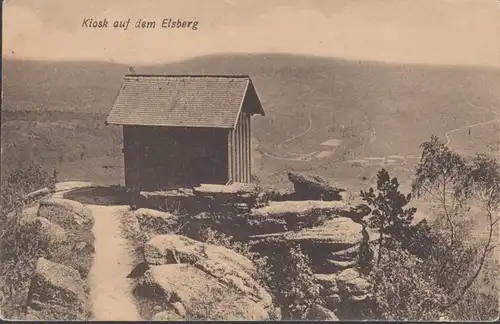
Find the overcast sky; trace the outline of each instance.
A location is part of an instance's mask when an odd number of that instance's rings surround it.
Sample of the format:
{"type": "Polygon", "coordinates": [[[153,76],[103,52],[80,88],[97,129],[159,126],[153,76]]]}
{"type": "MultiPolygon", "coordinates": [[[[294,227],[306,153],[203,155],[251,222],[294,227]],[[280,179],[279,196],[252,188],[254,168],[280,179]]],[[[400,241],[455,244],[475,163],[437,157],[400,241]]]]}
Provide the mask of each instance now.
{"type": "Polygon", "coordinates": [[[500,66],[500,0],[259,0],[8,0],[4,0],[3,55],[9,57],[48,60],[102,60],[134,64],[160,63],[183,59],[200,55],[227,52],[277,52],[392,62],[500,66]],[[84,18],[107,19],[111,25],[114,20],[140,19],[156,20],[156,29],[115,29],[110,26],[106,29],[81,28],[84,18]],[[199,21],[198,30],[184,29],[164,29],[159,26],[164,18],[199,21]]]}

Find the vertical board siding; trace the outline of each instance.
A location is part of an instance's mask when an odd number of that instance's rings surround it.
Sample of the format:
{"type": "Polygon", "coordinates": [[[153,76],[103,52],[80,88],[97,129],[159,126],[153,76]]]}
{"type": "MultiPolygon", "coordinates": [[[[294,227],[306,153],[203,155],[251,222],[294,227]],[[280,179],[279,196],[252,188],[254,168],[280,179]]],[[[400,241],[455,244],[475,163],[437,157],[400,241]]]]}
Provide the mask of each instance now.
{"type": "Polygon", "coordinates": [[[236,151],[237,147],[236,134],[236,130],[235,128],[232,132],[232,139],[231,137],[232,143],[232,156],[233,174],[233,181],[237,182],[237,169],[236,156],[237,158],[236,151]]]}
{"type": "Polygon", "coordinates": [[[243,149],[243,143],[242,124],[242,117],[240,114],[239,121],[238,133],[239,141],[239,153],[239,181],[242,182],[243,182],[243,170],[244,166],[243,153],[242,155],[243,149]]]}
{"type": "Polygon", "coordinates": [[[245,140],[244,145],[244,149],[245,155],[244,153],[246,163],[245,164],[245,180],[246,182],[250,182],[250,178],[248,170],[249,170],[251,161],[250,161],[249,157],[248,146],[250,140],[248,123],[249,115],[248,113],[245,114],[244,125],[244,131],[245,129],[244,136],[245,140]]]}
{"type": "Polygon", "coordinates": [[[128,133],[128,126],[124,126],[122,130],[123,134],[123,150],[124,168],[125,186],[130,188],[132,183],[132,179],[130,178],[131,174],[130,170],[133,168],[129,159],[129,154],[128,156],[129,149],[129,145],[130,139],[128,133]]]}
{"type": "Polygon", "coordinates": [[[229,179],[235,182],[244,182],[248,183],[251,182],[251,139],[250,114],[243,111],[239,118],[235,129],[229,131],[227,142],[228,144],[228,171],[229,179]]]}
{"type": "Polygon", "coordinates": [[[252,163],[251,154],[251,142],[252,136],[251,138],[250,118],[250,114],[247,114],[246,122],[247,128],[246,126],[247,132],[246,136],[247,140],[246,146],[247,154],[247,160],[248,164],[247,169],[247,176],[248,182],[251,182],[251,167],[252,163]]]}
{"type": "Polygon", "coordinates": [[[244,111],[242,118],[243,116],[243,120],[241,122],[243,137],[243,145],[242,149],[243,153],[243,182],[248,182],[247,175],[247,168],[248,164],[247,157],[247,150],[246,146],[247,140],[247,115],[244,111]]]}
{"type": "Polygon", "coordinates": [[[233,144],[232,139],[233,131],[229,129],[227,141],[228,141],[228,182],[232,182],[234,178],[233,175],[233,165],[232,161],[233,153],[232,155],[233,149],[233,144]]]}

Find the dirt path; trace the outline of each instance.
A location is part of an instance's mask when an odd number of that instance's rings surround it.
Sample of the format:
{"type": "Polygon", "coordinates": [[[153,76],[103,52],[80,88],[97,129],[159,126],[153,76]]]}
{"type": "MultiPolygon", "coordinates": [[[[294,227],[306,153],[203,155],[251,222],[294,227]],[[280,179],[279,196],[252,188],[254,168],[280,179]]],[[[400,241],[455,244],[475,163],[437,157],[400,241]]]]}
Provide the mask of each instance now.
{"type": "Polygon", "coordinates": [[[131,294],[132,288],[129,281],[126,277],[132,269],[132,258],[125,239],[122,238],[117,213],[125,212],[126,206],[105,206],[87,205],[92,209],[95,220],[95,224],[93,230],[95,237],[95,251],[94,262],[89,274],[90,296],[94,318],[96,320],[126,320],[130,321],[135,320],[141,320],[140,316],[131,294]]]}
{"type": "Polygon", "coordinates": [[[448,146],[451,142],[452,141],[449,135],[455,132],[466,129],[484,125],[491,123],[497,122],[498,121],[498,117],[500,117],[500,113],[497,112],[491,109],[479,106],[473,105],[475,104],[470,103],[470,101],[466,100],[467,104],[472,107],[476,109],[479,109],[487,111],[495,115],[497,119],[490,120],[485,122],[477,123],[459,128],[453,129],[445,133],[445,136],[447,140],[446,146],[448,146]]]}

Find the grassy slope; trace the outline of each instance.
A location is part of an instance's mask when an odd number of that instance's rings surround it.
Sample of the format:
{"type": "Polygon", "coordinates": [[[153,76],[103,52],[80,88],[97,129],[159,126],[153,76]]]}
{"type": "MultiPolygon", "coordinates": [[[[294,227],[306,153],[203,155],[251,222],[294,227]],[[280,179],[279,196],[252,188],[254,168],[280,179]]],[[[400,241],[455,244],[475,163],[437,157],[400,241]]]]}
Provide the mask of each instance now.
{"type": "MultiPolygon", "coordinates": [[[[267,183],[283,184],[287,181],[283,176],[284,169],[313,170],[337,179],[355,187],[362,185],[361,176],[370,178],[379,167],[362,167],[335,163],[343,158],[356,158],[397,154],[419,154],[418,145],[434,133],[444,138],[444,131],[492,119],[492,114],[469,106],[466,99],[479,106],[494,108],[499,99],[500,79],[498,71],[468,67],[446,67],[407,65],[390,65],[368,62],[354,62],[323,58],[286,55],[217,55],[201,57],[179,63],[141,67],[134,67],[137,73],[202,74],[244,73],[251,75],[268,116],[253,118],[253,135],[259,142],[259,151],[287,157],[286,151],[307,153],[321,149],[320,143],[329,139],[341,137],[340,129],[343,124],[351,134],[331,157],[309,163],[277,160],[256,153],[254,172],[267,183]],[[307,129],[311,117],[312,129],[307,134],[278,148],[279,143],[307,129]]],[[[103,127],[104,119],[113,102],[124,74],[129,73],[127,66],[112,63],[90,62],[41,62],[4,60],[3,162],[7,169],[31,157],[36,157],[49,167],[59,167],[63,179],[85,178],[98,182],[116,182],[121,179],[121,130],[115,126],[103,127]],[[49,109],[65,113],[48,114],[49,109]],[[104,164],[115,167],[103,168],[104,164]]],[[[474,132],[485,148],[497,145],[498,128],[489,126],[474,132]]],[[[456,145],[466,140],[462,132],[453,133],[456,145]]],[[[398,164],[393,170],[402,174],[412,166],[398,164]]]]}

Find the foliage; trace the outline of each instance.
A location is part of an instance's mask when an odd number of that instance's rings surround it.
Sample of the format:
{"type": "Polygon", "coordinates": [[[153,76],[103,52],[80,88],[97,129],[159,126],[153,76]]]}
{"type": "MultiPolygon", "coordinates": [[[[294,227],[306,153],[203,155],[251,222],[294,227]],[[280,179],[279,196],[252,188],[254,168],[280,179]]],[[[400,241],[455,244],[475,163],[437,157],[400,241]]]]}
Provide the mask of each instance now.
{"type": "Polygon", "coordinates": [[[437,218],[431,229],[429,244],[426,246],[431,250],[426,261],[428,268],[428,273],[438,280],[439,284],[447,293],[449,297],[447,302],[441,307],[444,311],[455,306],[461,301],[480,274],[490,253],[494,247],[492,243],[500,210],[500,164],[494,159],[482,154],[476,156],[469,161],[457,153],[452,151],[434,135],[431,140],[422,144],[423,151],[421,160],[416,170],[416,178],[413,184],[413,192],[417,195],[432,199],[438,209],[437,218]],[[472,205],[479,206],[484,217],[482,224],[487,235],[486,240],[478,245],[473,243],[471,230],[472,220],[468,215],[472,205]]]}
{"type": "Polygon", "coordinates": [[[449,246],[453,245],[457,236],[455,232],[455,223],[458,222],[466,207],[466,198],[463,194],[468,185],[463,181],[469,172],[465,159],[455,152],[451,150],[435,136],[432,136],[430,141],[422,143],[421,147],[423,150],[420,161],[416,169],[415,176],[412,186],[412,190],[415,196],[420,197],[429,197],[438,203],[438,209],[436,215],[438,219],[444,219],[449,232],[449,246]]]}
{"type": "Polygon", "coordinates": [[[18,168],[12,171],[7,178],[7,184],[20,191],[26,194],[39,189],[46,187],[53,190],[55,183],[57,179],[57,172],[54,170],[52,175],[49,175],[36,161],[32,161],[27,168],[18,168]]]}
{"type": "Polygon", "coordinates": [[[2,289],[2,293],[5,299],[2,304],[2,309],[5,316],[12,318],[21,316],[25,311],[30,279],[32,275],[35,263],[38,258],[46,254],[48,250],[48,242],[38,235],[38,229],[34,222],[22,223],[21,214],[17,214],[10,219],[5,230],[2,235],[1,241],[0,272],[0,280],[2,289]]]}
{"type": "Polygon", "coordinates": [[[377,306],[377,313],[379,313],[382,319],[399,321],[403,319],[412,321],[437,320],[440,316],[440,312],[436,305],[442,304],[445,299],[445,295],[443,291],[439,289],[437,283],[431,280],[422,269],[422,260],[400,247],[392,247],[390,252],[386,250],[382,257],[379,265],[375,266],[371,274],[371,281],[378,287],[374,294],[377,306]]]}
{"type": "Polygon", "coordinates": [[[28,193],[46,187],[53,188],[56,181],[56,172],[51,176],[33,160],[26,169],[19,168],[10,173],[2,184],[0,199],[1,232],[0,237],[0,285],[3,297],[2,308],[4,315],[10,318],[20,316],[25,310],[29,284],[35,261],[41,256],[47,254],[49,241],[38,235],[38,228],[34,222],[26,222],[24,216],[21,211],[24,205],[24,196],[28,193]]]}
{"type": "Polygon", "coordinates": [[[499,294],[498,283],[500,279],[499,272],[498,261],[493,258],[489,258],[485,263],[485,265],[479,276],[465,293],[462,300],[455,305],[449,308],[447,312],[452,320],[463,321],[470,321],[474,322],[485,321],[491,321],[498,318],[499,314],[498,298],[499,294]]]}
{"type": "Polygon", "coordinates": [[[309,258],[301,250],[300,245],[295,246],[290,246],[283,250],[268,257],[264,266],[260,271],[266,284],[274,298],[275,304],[280,307],[283,319],[287,319],[296,320],[303,319],[308,309],[315,304],[322,304],[319,293],[320,289],[319,285],[315,280],[309,258]]]}
{"type": "Polygon", "coordinates": [[[372,189],[361,194],[374,210],[369,225],[376,227],[382,235],[391,235],[390,244],[379,244],[379,260],[370,274],[374,289],[378,314],[381,319],[396,320],[436,320],[444,315],[453,320],[490,320],[498,317],[498,260],[490,253],[494,247],[492,243],[496,232],[500,209],[500,164],[493,158],[481,154],[469,159],[451,150],[434,136],[422,144],[423,154],[417,167],[412,189],[413,196],[429,199],[433,205],[434,220],[424,220],[415,225],[410,225],[414,212],[409,208],[405,214],[403,207],[412,196],[403,196],[397,190],[398,184],[396,179],[390,179],[385,170],[379,171],[377,185],[378,194],[372,189]],[[473,223],[482,224],[485,237],[474,239],[478,232],[472,231],[473,223]],[[480,209],[479,219],[471,219],[472,208],[480,209]]]}
{"type": "MultiPolygon", "coordinates": [[[[0,202],[0,222],[6,222],[9,216],[10,215],[19,213],[24,205],[23,198],[24,197],[23,192],[13,187],[13,186],[4,185],[1,187],[0,202]]],[[[2,226],[2,229],[6,227],[2,226]]]]}
{"type": "Polygon", "coordinates": [[[206,226],[198,230],[196,234],[191,233],[192,238],[208,243],[222,246],[235,251],[250,259],[254,264],[257,272],[251,275],[273,296],[273,300],[276,306],[281,309],[281,313],[285,319],[302,319],[308,308],[314,304],[321,304],[322,302],[319,297],[319,286],[315,281],[310,261],[308,257],[301,251],[300,246],[290,246],[271,255],[265,256],[250,251],[250,246],[245,243],[237,241],[232,237],[206,226]]]}
{"type": "Polygon", "coordinates": [[[412,194],[404,195],[399,191],[399,185],[398,181],[395,177],[391,179],[388,173],[384,168],[377,173],[377,193],[372,187],[367,191],[361,191],[361,196],[372,208],[372,215],[369,219],[368,226],[377,229],[379,234],[379,251],[377,259],[379,265],[382,254],[382,248],[385,243],[393,243],[389,240],[400,242],[406,241],[409,236],[411,225],[416,208],[404,208],[409,202],[412,194]]]}
{"type": "Polygon", "coordinates": [[[235,241],[233,237],[217,231],[209,227],[203,227],[198,234],[198,239],[203,242],[216,245],[222,246],[232,250],[247,257],[252,260],[255,259],[255,254],[250,253],[250,247],[246,244],[242,242],[235,241]]]}

